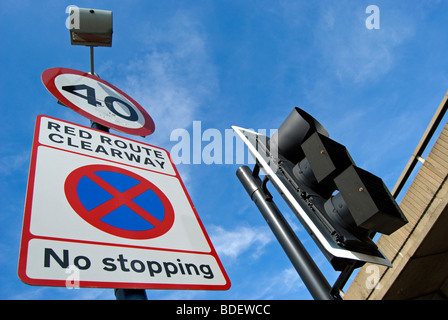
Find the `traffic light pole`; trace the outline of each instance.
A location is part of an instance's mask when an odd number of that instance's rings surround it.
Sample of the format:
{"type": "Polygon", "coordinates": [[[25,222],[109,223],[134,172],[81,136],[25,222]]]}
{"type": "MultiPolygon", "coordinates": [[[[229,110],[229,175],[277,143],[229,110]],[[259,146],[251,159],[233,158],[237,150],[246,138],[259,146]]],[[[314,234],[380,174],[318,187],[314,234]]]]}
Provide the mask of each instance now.
{"type": "Polygon", "coordinates": [[[335,300],[341,298],[331,294],[332,288],[302,244],[273,201],[271,196],[258,176],[258,164],[255,169],[253,173],[246,165],[241,167],[236,171],[237,176],[251,198],[255,203],[295,268],[304,283],[315,300],[335,300]]]}

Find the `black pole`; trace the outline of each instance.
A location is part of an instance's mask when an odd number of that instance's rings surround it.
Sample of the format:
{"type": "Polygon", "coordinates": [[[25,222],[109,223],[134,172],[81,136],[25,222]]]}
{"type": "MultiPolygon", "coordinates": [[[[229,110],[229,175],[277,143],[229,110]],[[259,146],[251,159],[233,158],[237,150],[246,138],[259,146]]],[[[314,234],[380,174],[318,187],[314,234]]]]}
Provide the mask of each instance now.
{"type": "Polygon", "coordinates": [[[146,290],[142,289],[115,289],[115,292],[116,300],[147,300],[146,290]]]}
{"type": "Polygon", "coordinates": [[[250,168],[246,166],[242,166],[237,170],[236,174],[251,198],[255,203],[265,219],[304,283],[315,300],[333,300],[334,298],[330,293],[332,288],[319,269],[279,210],[269,195],[267,195],[263,189],[262,183],[258,175],[254,176],[250,168]]]}
{"type": "Polygon", "coordinates": [[[96,75],[94,73],[94,47],[92,46],[90,46],[90,72],[92,75],[96,75]]]}

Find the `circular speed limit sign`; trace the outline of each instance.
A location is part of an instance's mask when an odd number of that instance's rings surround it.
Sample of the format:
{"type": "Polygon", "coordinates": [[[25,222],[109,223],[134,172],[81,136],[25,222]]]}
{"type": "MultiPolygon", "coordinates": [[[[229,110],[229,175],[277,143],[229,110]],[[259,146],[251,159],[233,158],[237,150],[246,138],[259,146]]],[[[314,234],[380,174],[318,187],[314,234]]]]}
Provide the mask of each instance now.
{"type": "Polygon", "coordinates": [[[66,68],[53,68],[45,70],[42,74],[42,81],[45,86],[61,103],[93,121],[110,128],[129,134],[141,136],[148,136],[154,132],[155,126],[152,119],[143,107],[121,90],[101,79],[88,73],[66,68]]]}

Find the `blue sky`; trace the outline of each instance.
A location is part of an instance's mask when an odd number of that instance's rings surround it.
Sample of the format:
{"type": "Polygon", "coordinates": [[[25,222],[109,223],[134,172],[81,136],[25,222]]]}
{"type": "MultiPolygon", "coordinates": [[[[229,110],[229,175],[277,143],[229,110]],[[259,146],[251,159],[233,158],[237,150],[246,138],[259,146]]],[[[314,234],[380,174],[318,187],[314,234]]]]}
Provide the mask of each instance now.
{"type": "MultiPolygon", "coordinates": [[[[88,126],[89,121],[71,110],[58,105],[42,84],[40,77],[44,70],[54,67],[64,67],[89,72],[89,51],[86,47],[70,45],[69,33],[65,26],[66,6],[111,10],[114,14],[113,47],[95,49],[95,71],[105,80],[120,88],[146,108],[156,124],[156,131],[151,137],[135,139],[171,150],[179,141],[169,139],[175,129],[184,129],[201,143],[202,151],[210,142],[204,138],[193,136],[193,121],[200,121],[201,133],[212,128],[221,134],[224,146],[225,131],[233,125],[256,129],[276,129],[295,106],[303,108],[325,126],[331,137],[346,146],[357,165],[381,177],[391,190],[448,88],[448,33],[446,29],[447,2],[438,0],[412,1],[351,0],[331,1],[173,1],[52,1],[0,0],[1,45],[0,116],[3,121],[0,131],[2,145],[0,149],[0,263],[0,299],[115,299],[112,289],[76,289],[30,286],[21,282],[16,275],[29,165],[36,116],[41,114],[88,126]],[[380,8],[380,29],[366,29],[366,7],[373,4],[380,8]]],[[[235,161],[225,165],[223,151],[221,163],[181,163],[177,166],[192,200],[231,280],[233,286],[227,291],[147,290],[148,299],[312,299],[260,214],[234,174],[240,164],[235,161]]],[[[275,200],[329,281],[333,283],[338,276],[277,194],[275,200]]]]}

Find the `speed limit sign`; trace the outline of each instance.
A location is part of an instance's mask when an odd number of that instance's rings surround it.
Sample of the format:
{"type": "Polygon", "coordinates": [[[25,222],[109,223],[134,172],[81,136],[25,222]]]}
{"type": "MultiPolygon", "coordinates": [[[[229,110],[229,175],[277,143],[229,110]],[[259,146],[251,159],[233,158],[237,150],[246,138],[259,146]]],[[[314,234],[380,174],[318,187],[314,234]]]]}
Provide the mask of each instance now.
{"type": "Polygon", "coordinates": [[[102,125],[125,133],[141,136],[148,136],[154,132],[155,126],[152,119],[143,107],[121,90],[107,82],[91,74],[67,68],[51,68],[46,70],[42,74],[42,81],[46,88],[64,105],[70,108],[89,119],[102,125]]]}

